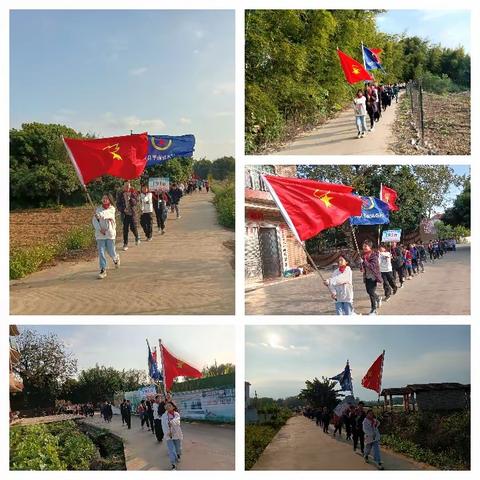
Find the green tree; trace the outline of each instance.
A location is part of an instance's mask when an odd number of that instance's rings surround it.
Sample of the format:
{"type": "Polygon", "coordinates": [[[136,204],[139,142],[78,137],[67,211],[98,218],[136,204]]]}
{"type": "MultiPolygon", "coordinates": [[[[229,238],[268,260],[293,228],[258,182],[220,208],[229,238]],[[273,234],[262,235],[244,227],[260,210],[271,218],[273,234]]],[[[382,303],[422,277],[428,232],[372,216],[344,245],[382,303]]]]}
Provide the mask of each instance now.
{"type": "Polygon", "coordinates": [[[232,157],[222,157],[212,162],[211,173],[215,180],[225,180],[230,177],[234,177],[235,171],[235,159],[232,157]]]}
{"type": "Polygon", "coordinates": [[[191,178],[193,171],[194,160],[191,158],[178,157],[169,160],[159,165],[147,167],[142,175],[141,180],[142,183],[147,183],[149,177],[166,177],[170,178],[170,182],[185,182],[191,178]]]}
{"type": "Polygon", "coordinates": [[[336,383],[323,376],[321,380],[315,377],[312,381],[306,380],[304,389],[299,393],[298,398],[305,401],[309,405],[315,408],[326,407],[331,410],[335,408],[341,400],[340,400],[342,396],[335,388],[336,383]]]}
{"type": "Polygon", "coordinates": [[[19,363],[13,366],[15,372],[22,378],[24,386],[23,395],[25,405],[30,408],[49,406],[53,406],[60,393],[65,382],[77,372],[77,361],[67,349],[66,344],[53,334],[40,334],[32,330],[24,330],[17,339],[17,343],[21,355],[19,363]]]}
{"type": "Polygon", "coordinates": [[[215,360],[215,363],[202,369],[202,373],[203,377],[209,377],[230,374],[235,373],[235,365],[231,363],[224,363],[218,364],[215,360]]]}
{"type": "Polygon", "coordinates": [[[199,178],[202,179],[207,179],[209,175],[211,172],[212,166],[212,162],[209,160],[205,159],[201,159],[194,162],[193,167],[194,174],[199,178]]]}
{"type": "Polygon", "coordinates": [[[13,206],[37,206],[58,203],[80,188],[78,177],[69,159],[62,141],[62,136],[76,138],[81,138],[83,135],[64,125],[35,123],[24,123],[20,129],[10,129],[10,184],[11,202],[13,206]]]}
{"type": "Polygon", "coordinates": [[[470,178],[467,178],[465,182],[463,190],[456,198],[452,207],[446,210],[442,220],[445,223],[454,226],[462,226],[470,230],[471,187],[470,178]]]}

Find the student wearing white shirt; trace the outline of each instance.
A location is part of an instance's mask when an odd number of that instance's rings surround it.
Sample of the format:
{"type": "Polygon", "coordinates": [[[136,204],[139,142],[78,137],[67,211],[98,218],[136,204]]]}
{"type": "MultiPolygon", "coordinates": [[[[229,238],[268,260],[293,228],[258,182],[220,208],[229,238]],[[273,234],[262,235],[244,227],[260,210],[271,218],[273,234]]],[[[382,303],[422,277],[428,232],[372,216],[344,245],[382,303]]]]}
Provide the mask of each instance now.
{"type": "Polygon", "coordinates": [[[162,415],[161,419],[163,432],[166,439],[169,458],[171,463],[171,469],[176,470],[182,452],[181,450],[183,435],[180,422],[180,414],[176,411],[173,403],[166,401],[165,406],[166,412],[162,415]]]}
{"type": "Polygon", "coordinates": [[[393,276],[392,259],[392,255],[389,251],[388,252],[383,244],[379,248],[379,263],[380,271],[383,281],[385,297],[384,301],[387,302],[390,298],[393,292],[394,296],[397,291],[397,287],[393,276]]]}
{"type": "Polygon", "coordinates": [[[358,131],[357,138],[361,138],[365,136],[366,132],[368,131],[366,123],[366,117],[367,113],[366,104],[366,98],[363,94],[363,90],[358,90],[356,96],[354,100],[354,110],[357,129],[358,131]]]}
{"type": "Polygon", "coordinates": [[[154,210],[152,193],[148,191],[148,186],[144,184],[141,188],[142,192],[140,196],[141,216],[140,221],[141,225],[146,237],[147,241],[151,241],[153,233],[153,212],[154,210]]]}
{"type": "Polygon", "coordinates": [[[324,284],[329,287],[332,297],[335,301],[337,315],[353,315],[353,293],[352,272],[346,260],[343,256],[340,256],[338,260],[338,268],[333,273],[330,279],[325,280],[324,284]]]}

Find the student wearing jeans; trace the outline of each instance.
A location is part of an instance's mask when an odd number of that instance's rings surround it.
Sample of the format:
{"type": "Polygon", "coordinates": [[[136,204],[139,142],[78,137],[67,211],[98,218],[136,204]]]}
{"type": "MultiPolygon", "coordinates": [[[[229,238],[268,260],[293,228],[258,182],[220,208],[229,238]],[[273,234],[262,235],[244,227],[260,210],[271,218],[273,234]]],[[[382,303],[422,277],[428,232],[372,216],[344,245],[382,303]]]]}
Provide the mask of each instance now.
{"type": "Polygon", "coordinates": [[[175,411],[175,407],[173,403],[167,401],[165,405],[166,411],[162,416],[161,420],[162,422],[162,428],[166,439],[169,458],[172,470],[176,470],[178,462],[180,461],[182,451],[181,446],[183,435],[181,428],[179,412],[175,411]]]}
{"type": "Polygon", "coordinates": [[[354,100],[354,109],[356,124],[358,132],[357,137],[358,138],[364,137],[367,131],[366,118],[367,113],[366,106],[366,99],[364,95],[362,90],[358,90],[356,96],[354,100]]]}
{"type": "Polygon", "coordinates": [[[363,430],[365,437],[365,445],[364,458],[366,463],[370,462],[369,461],[369,453],[373,450],[374,461],[377,465],[379,469],[383,470],[383,466],[381,461],[380,450],[379,441],[380,443],[380,435],[379,428],[380,422],[374,417],[373,410],[369,409],[367,412],[366,418],[363,421],[363,430]]]}
{"type": "Polygon", "coordinates": [[[111,203],[110,197],[106,194],[102,198],[102,205],[96,209],[95,213],[92,219],[92,223],[95,230],[95,236],[99,257],[99,262],[100,272],[97,278],[102,279],[106,277],[107,262],[105,252],[106,250],[112,259],[117,269],[120,265],[120,259],[115,248],[116,229],[115,212],[115,208],[111,203]]]}
{"type": "Polygon", "coordinates": [[[142,192],[140,196],[141,216],[140,221],[141,225],[146,237],[147,241],[151,241],[153,233],[153,200],[152,193],[148,191],[148,186],[143,184],[142,188],[142,192]]]}

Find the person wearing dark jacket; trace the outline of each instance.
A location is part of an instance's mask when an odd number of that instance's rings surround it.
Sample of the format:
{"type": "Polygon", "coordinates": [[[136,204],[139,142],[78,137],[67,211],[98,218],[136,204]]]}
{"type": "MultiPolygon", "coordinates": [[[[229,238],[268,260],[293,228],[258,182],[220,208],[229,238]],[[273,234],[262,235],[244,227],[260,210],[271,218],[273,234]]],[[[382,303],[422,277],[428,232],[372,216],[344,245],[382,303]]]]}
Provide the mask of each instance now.
{"type": "Polygon", "coordinates": [[[403,288],[404,278],[404,271],[405,267],[404,264],[404,260],[401,246],[398,246],[396,242],[393,242],[391,250],[392,256],[392,266],[394,274],[394,280],[397,276],[400,284],[399,288],[403,288]]]}
{"type": "Polygon", "coordinates": [[[169,193],[171,200],[171,212],[175,211],[177,219],[181,218],[179,212],[179,204],[180,200],[183,195],[182,191],[177,184],[173,183],[171,188],[169,192],[169,193]]]}
{"type": "Polygon", "coordinates": [[[154,423],[155,434],[158,441],[159,442],[163,441],[164,434],[163,431],[161,421],[162,416],[165,412],[165,402],[161,395],[156,395],[155,400],[153,405],[154,423]]]}
{"type": "Polygon", "coordinates": [[[362,247],[363,251],[362,258],[362,265],[363,277],[367,292],[370,298],[371,308],[369,315],[377,315],[377,310],[381,305],[381,297],[376,294],[377,283],[382,284],[383,282],[380,271],[379,258],[378,253],[373,251],[372,246],[372,242],[369,240],[365,240],[362,247]]]}
{"type": "Polygon", "coordinates": [[[137,225],[137,213],[136,209],[138,200],[136,191],[130,187],[130,181],[124,181],[123,190],[117,193],[116,204],[117,202],[117,208],[120,213],[123,225],[123,239],[124,243],[123,248],[125,252],[128,248],[128,237],[129,229],[131,230],[135,238],[135,244],[137,245],[140,243],[137,225]]]}
{"type": "Polygon", "coordinates": [[[157,222],[158,233],[165,234],[165,225],[168,213],[168,207],[172,203],[168,192],[164,191],[159,191],[157,192],[153,192],[153,205],[157,222]]]}
{"type": "Polygon", "coordinates": [[[329,433],[329,426],[331,418],[331,415],[327,407],[324,407],[322,416],[323,430],[324,433],[329,433]]]}
{"type": "Polygon", "coordinates": [[[127,400],[124,408],[125,412],[125,419],[128,429],[131,429],[131,412],[132,408],[131,405],[130,400],[127,400]]]}
{"type": "Polygon", "coordinates": [[[366,413],[364,409],[364,403],[359,401],[358,407],[352,415],[352,419],[353,449],[355,453],[359,442],[362,456],[364,452],[364,439],[363,422],[366,416],[366,413]]]}
{"type": "Polygon", "coordinates": [[[120,411],[122,420],[122,424],[123,426],[126,422],[125,418],[125,413],[126,399],[123,399],[122,403],[120,405],[120,411]]]}
{"type": "Polygon", "coordinates": [[[152,403],[150,400],[147,400],[145,404],[146,406],[146,411],[147,425],[153,434],[155,434],[154,421],[154,413],[152,403]]]}

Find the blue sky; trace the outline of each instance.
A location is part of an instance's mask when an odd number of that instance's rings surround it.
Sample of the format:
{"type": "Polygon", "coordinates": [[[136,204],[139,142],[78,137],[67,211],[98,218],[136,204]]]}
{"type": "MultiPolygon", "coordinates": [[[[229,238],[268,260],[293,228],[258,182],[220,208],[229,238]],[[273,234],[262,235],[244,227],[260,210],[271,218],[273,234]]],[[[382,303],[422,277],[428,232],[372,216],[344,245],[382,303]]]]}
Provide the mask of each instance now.
{"type": "Polygon", "coordinates": [[[466,52],[470,52],[470,14],[468,10],[390,10],[385,13],[377,16],[377,24],[380,30],[387,33],[396,34],[400,34],[405,33],[410,36],[417,36],[427,39],[433,43],[452,48],[463,46],[466,52]]]}
{"type": "Polygon", "coordinates": [[[78,370],[92,367],[96,364],[113,367],[119,369],[128,369],[132,368],[147,370],[147,354],[146,337],[152,348],[157,345],[159,337],[167,349],[173,354],[200,369],[215,362],[220,363],[235,363],[235,345],[234,328],[230,326],[155,326],[137,325],[133,326],[113,325],[72,325],[18,325],[20,332],[26,329],[34,330],[42,334],[56,333],[78,360],[78,370]]]}
{"type": "Polygon", "coordinates": [[[234,154],[234,11],[134,11],[87,11],[16,11],[11,13],[10,36],[10,51],[11,127],[18,127],[25,122],[63,123],[81,131],[106,136],[146,131],[153,134],[180,134],[193,133],[197,139],[195,158],[205,157],[212,159],[234,154]]]}
{"type": "Polygon", "coordinates": [[[375,359],[386,349],[383,382],[384,387],[400,387],[414,383],[445,382],[470,383],[470,330],[468,326],[316,326],[273,326],[247,326],[245,335],[246,345],[246,380],[251,383],[251,396],[256,391],[259,397],[281,398],[299,393],[306,379],[331,377],[343,371],[348,358],[351,366],[355,395],[366,400],[377,399],[376,393],[361,386],[361,379],[375,359]]]}

